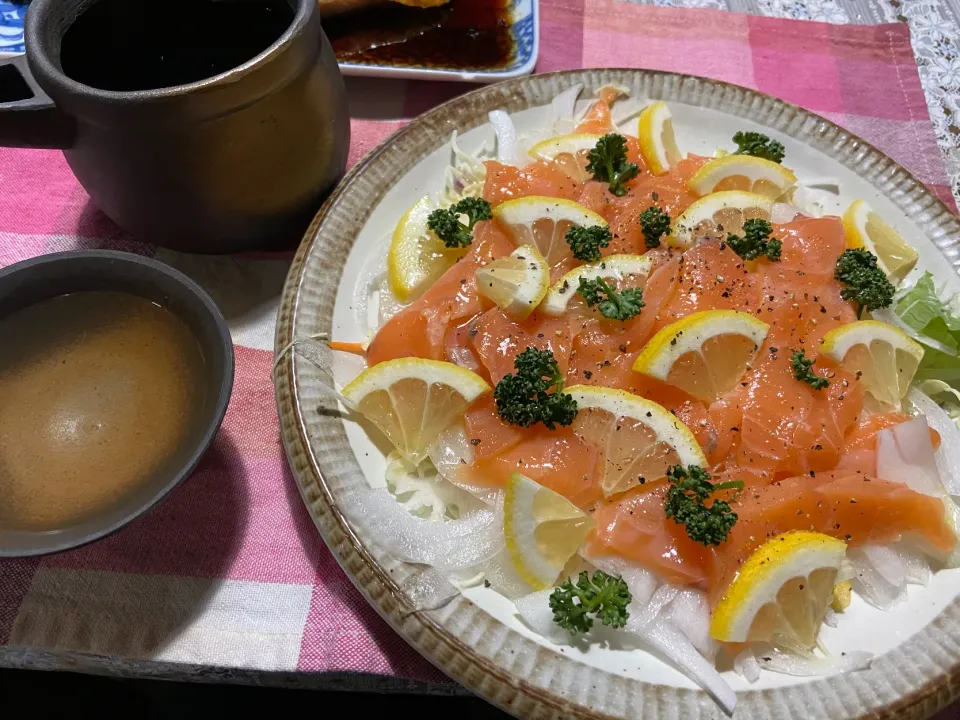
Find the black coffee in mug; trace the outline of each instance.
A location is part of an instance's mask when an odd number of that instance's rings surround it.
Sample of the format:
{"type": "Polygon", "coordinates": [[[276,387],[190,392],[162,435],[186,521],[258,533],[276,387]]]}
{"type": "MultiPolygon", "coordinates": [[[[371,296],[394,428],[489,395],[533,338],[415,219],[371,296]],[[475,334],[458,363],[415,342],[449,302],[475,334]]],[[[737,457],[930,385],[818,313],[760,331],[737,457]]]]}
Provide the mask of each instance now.
{"type": "Polygon", "coordinates": [[[61,45],[60,62],[63,73],[74,80],[97,89],[115,91],[151,90],[192,83],[225,72],[250,60],[272,45],[292,23],[294,12],[289,0],[99,0],[87,6],[64,34],[61,45]]]}

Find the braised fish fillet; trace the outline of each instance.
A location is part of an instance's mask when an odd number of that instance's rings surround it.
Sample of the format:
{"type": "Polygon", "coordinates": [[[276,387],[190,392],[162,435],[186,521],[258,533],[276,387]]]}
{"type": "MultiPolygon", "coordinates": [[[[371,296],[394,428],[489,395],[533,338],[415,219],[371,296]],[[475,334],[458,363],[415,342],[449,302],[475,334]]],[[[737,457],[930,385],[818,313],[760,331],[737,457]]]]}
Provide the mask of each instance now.
{"type": "MultiPolygon", "coordinates": [[[[322,16],[327,17],[341,13],[365,8],[381,4],[386,0],[318,0],[322,16]]],[[[423,8],[434,7],[447,4],[450,0],[388,0],[399,3],[404,5],[423,8]]]]}

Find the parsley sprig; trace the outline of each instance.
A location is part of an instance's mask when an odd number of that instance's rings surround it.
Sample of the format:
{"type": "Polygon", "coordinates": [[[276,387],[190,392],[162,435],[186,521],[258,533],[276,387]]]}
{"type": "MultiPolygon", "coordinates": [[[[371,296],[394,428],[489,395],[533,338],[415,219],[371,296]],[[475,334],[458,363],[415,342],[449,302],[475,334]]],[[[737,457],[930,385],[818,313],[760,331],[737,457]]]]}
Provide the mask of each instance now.
{"type": "Polygon", "coordinates": [[[738,236],[732,233],[728,233],[727,244],[737,255],[746,260],[755,260],[765,255],[772,261],[779,261],[782,253],[782,242],[771,237],[772,226],[768,221],[761,219],[747,219],[743,225],[743,236],[738,236]]]}
{"type": "Polygon", "coordinates": [[[627,190],[625,183],[639,174],[639,167],[634,163],[628,162],[626,139],[622,135],[611,133],[600,138],[588,154],[589,163],[585,169],[598,181],[607,182],[611,193],[617,196],[622,196],[626,194],[627,190]]]}
{"type": "Polygon", "coordinates": [[[490,204],[481,198],[467,197],[450,207],[434,210],[428,217],[428,227],[443,241],[445,246],[449,248],[467,247],[471,244],[473,237],[473,229],[477,222],[491,219],[492,213],[490,204]],[[467,218],[467,223],[463,223],[459,218],[464,214],[467,218]]]}
{"type": "Polygon", "coordinates": [[[540,422],[552,431],[557,425],[570,426],[577,414],[577,403],[573,397],[563,392],[564,378],[551,351],[530,346],[516,356],[514,363],[516,374],[504,376],[497,384],[493,393],[498,413],[504,422],[523,427],[528,427],[540,422]]]}
{"type": "Polygon", "coordinates": [[[841,297],[845,300],[854,300],[865,310],[874,310],[889,306],[893,301],[895,289],[877,263],[877,257],[863,248],[845,250],[836,261],[835,278],[847,286],[841,292],[841,297]]]}
{"type": "Polygon", "coordinates": [[[595,616],[602,624],[615,628],[624,627],[629,617],[628,606],[632,598],[629,589],[624,579],[596,570],[592,577],[585,571],[581,571],[575,584],[569,579],[556,588],[549,598],[549,607],[553,612],[554,622],[574,635],[580,632],[587,632],[592,628],[595,616]]]}
{"type": "Polygon", "coordinates": [[[718,545],[726,540],[730,530],[737,521],[738,517],[736,513],[732,512],[729,504],[722,500],[715,500],[707,507],[706,502],[714,492],[730,489],[741,490],[744,486],[743,481],[731,481],[715,485],[710,482],[711,476],[707,471],[696,465],[685,467],[676,464],[667,470],[667,479],[671,486],[666,494],[665,511],[667,518],[673,518],[676,523],[684,525],[689,538],[705,546],[718,545]]]}
{"type": "Polygon", "coordinates": [[[646,248],[651,249],[660,246],[662,237],[669,234],[671,229],[671,220],[669,215],[660,207],[653,206],[643,211],[640,215],[640,223],[645,242],[646,248]]]}
{"type": "Polygon", "coordinates": [[[585,227],[574,225],[565,233],[565,238],[575,258],[584,262],[596,262],[601,256],[600,249],[608,247],[612,239],[612,234],[608,226],[600,225],[585,227]]]}
{"type": "Polygon", "coordinates": [[[829,380],[823,377],[817,375],[812,371],[812,367],[815,361],[805,357],[805,350],[801,350],[792,352],[790,360],[794,376],[798,381],[805,382],[816,390],[821,390],[829,386],[829,380]]]}
{"type": "Polygon", "coordinates": [[[769,160],[780,164],[784,158],[785,150],[783,144],[770,138],[762,133],[738,131],[733,137],[733,141],[737,144],[738,148],[735,154],[749,155],[769,160]]]}
{"type": "Polygon", "coordinates": [[[584,300],[589,307],[596,307],[603,316],[609,319],[625,321],[639,314],[645,304],[642,299],[642,290],[638,288],[627,288],[619,291],[607,283],[604,278],[589,279],[580,277],[577,292],[584,300]]]}

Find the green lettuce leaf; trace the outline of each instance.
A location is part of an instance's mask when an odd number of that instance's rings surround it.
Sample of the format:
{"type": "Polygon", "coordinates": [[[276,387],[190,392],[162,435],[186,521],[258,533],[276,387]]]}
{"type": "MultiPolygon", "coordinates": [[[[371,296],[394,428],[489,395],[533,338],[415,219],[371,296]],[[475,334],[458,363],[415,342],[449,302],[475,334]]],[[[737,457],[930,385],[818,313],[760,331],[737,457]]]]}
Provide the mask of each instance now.
{"type": "Polygon", "coordinates": [[[896,304],[895,311],[902,321],[918,333],[931,338],[955,350],[960,349],[960,315],[956,314],[953,302],[945,303],[939,297],[931,274],[927,272],[919,280],[915,286],[900,296],[896,304]]]}
{"type": "Polygon", "coordinates": [[[932,275],[927,271],[915,285],[898,297],[894,309],[900,320],[917,334],[917,338],[924,346],[925,353],[916,376],[917,382],[930,379],[939,380],[960,387],[960,309],[954,299],[944,302],[939,296],[932,275]]]}

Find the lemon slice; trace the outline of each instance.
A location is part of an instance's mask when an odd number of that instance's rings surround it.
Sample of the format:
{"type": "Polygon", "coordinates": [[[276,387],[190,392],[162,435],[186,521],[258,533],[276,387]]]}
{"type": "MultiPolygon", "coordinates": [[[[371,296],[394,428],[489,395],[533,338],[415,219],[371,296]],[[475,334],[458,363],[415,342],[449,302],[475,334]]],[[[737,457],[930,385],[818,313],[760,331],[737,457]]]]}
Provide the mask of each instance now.
{"type": "Polygon", "coordinates": [[[449,249],[428,227],[429,214],[437,208],[429,197],[423,197],[401,217],[394,231],[388,254],[388,271],[390,287],[395,296],[402,302],[413,301],[428,288],[450,267],[466,254],[467,248],[449,249]]]}
{"type": "Polygon", "coordinates": [[[647,344],[639,354],[633,366],[634,370],[673,385],[708,404],[735,386],[740,380],[765,339],[769,326],[748,313],[730,310],[711,310],[692,314],[663,328],[647,344]]]}
{"type": "Polygon", "coordinates": [[[475,373],[451,363],[417,358],[401,358],[380,363],[364,371],[343,389],[342,394],[353,407],[382,431],[405,459],[416,465],[426,456],[429,448],[444,430],[462,417],[469,404],[478,397],[490,391],[490,386],[475,373]]]}
{"type": "Polygon", "coordinates": [[[576,294],[581,279],[593,279],[602,278],[614,281],[617,289],[632,288],[643,288],[651,271],[652,261],[647,255],[615,254],[604,258],[599,262],[580,266],[570,271],[560,278],[550,289],[542,305],[542,311],[549,315],[558,316],[565,314],[569,302],[576,294]]]}
{"type": "Polygon", "coordinates": [[[539,159],[554,160],[560,154],[576,155],[581,152],[586,152],[593,149],[602,135],[596,134],[569,134],[548,139],[535,145],[529,150],[529,155],[539,159]]]}
{"type": "Polygon", "coordinates": [[[502,223],[514,238],[518,245],[534,245],[544,257],[550,266],[572,254],[564,236],[573,225],[585,227],[600,226],[607,227],[607,222],[598,214],[575,202],[566,199],[536,196],[529,196],[505,202],[493,209],[493,216],[502,223]]]}
{"type": "Polygon", "coordinates": [[[907,392],[924,353],[924,348],[895,326],[875,320],[864,320],[847,324],[828,332],[823,339],[820,352],[852,372],[858,373],[866,391],[882,405],[888,408],[899,408],[903,397],[907,392]]]}
{"type": "Polygon", "coordinates": [[[779,164],[762,158],[744,155],[729,155],[709,161],[689,179],[687,184],[690,189],[701,196],[714,192],[726,190],[739,190],[750,191],[774,199],[795,184],[797,179],[793,172],[779,164]]]}
{"type": "Polygon", "coordinates": [[[638,123],[638,133],[640,153],[648,169],[655,175],[661,175],[670,171],[682,157],[677,145],[673,128],[671,113],[665,102],[661,101],[649,106],[642,111],[638,123]]]}
{"type": "Polygon", "coordinates": [[[773,202],[769,197],[755,193],[736,190],[709,193],[691,204],[673,223],[672,232],[675,246],[687,248],[700,238],[715,236],[725,240],[727,233],[742,234],[744,220],[753,219],[770,220],[773,202]]]}
{"type": "Polygon", "coordinates": [[[547,293],[549,286],[550,269],[545,260],[536,248],[531,245],[524,245],[515,250],[511,255],[494,260],[476,271],[477,289],[480,294],[489,298],[508,314],[519,320],[526,319],[537,307],[547,293]]]}
{"type": "Polygon", "coordinates": [[[701,449],[689,428],[663,407],[649,400],[622,390],[592,386],[577,385],[565,390],[577,401],[578,413],[573,427],[576,434],[586,443],[600,450],[599,467],[603,468],[601,488],[605,497],[623,492],[641,484],[661,480],[669,467],[677,464],[706,466],[706,460],[701,449]]]}
{"type": "Polygon", "coordinates": [[[568,561],[579,549],[594,526],[593,520],[564,497],[515,471],[507,481],[504,505],[504,535],[508,552],[519,575],[537,591],[553,585],[568,561]]]}
{"type": "Polygon", "coordinates": [[[805,531],[793,531],[767,539],[740,567],[738,574],[714,609],[709,632],[714,638],[726,642],[765,641],[784,649],[805,652],[815,647],[826,610],[834,596],[834,588],[846,551],[846,543],[820,533],[805,531]]]}
{"type": "Polygon", "coordinates": [[[553,161],[561,170],[574,180],[578,182],[584,182],[592,178],[592,174],[585,169],[589,163],[588,154],[602,136],[598,134],[570,134],[551,138],[539,143],[529,150],[529,154],[537,159],[553,161]]]}
{"type": "Polygon", "coordinates": [[[847,246],[852,249],[864,248],[878,257],[878,265],[894,283],[899,283],[915,265],[919,257],[918,251],[912,247],[861,198],[853,202],[842,217],[842,222],[847,246]]]}

